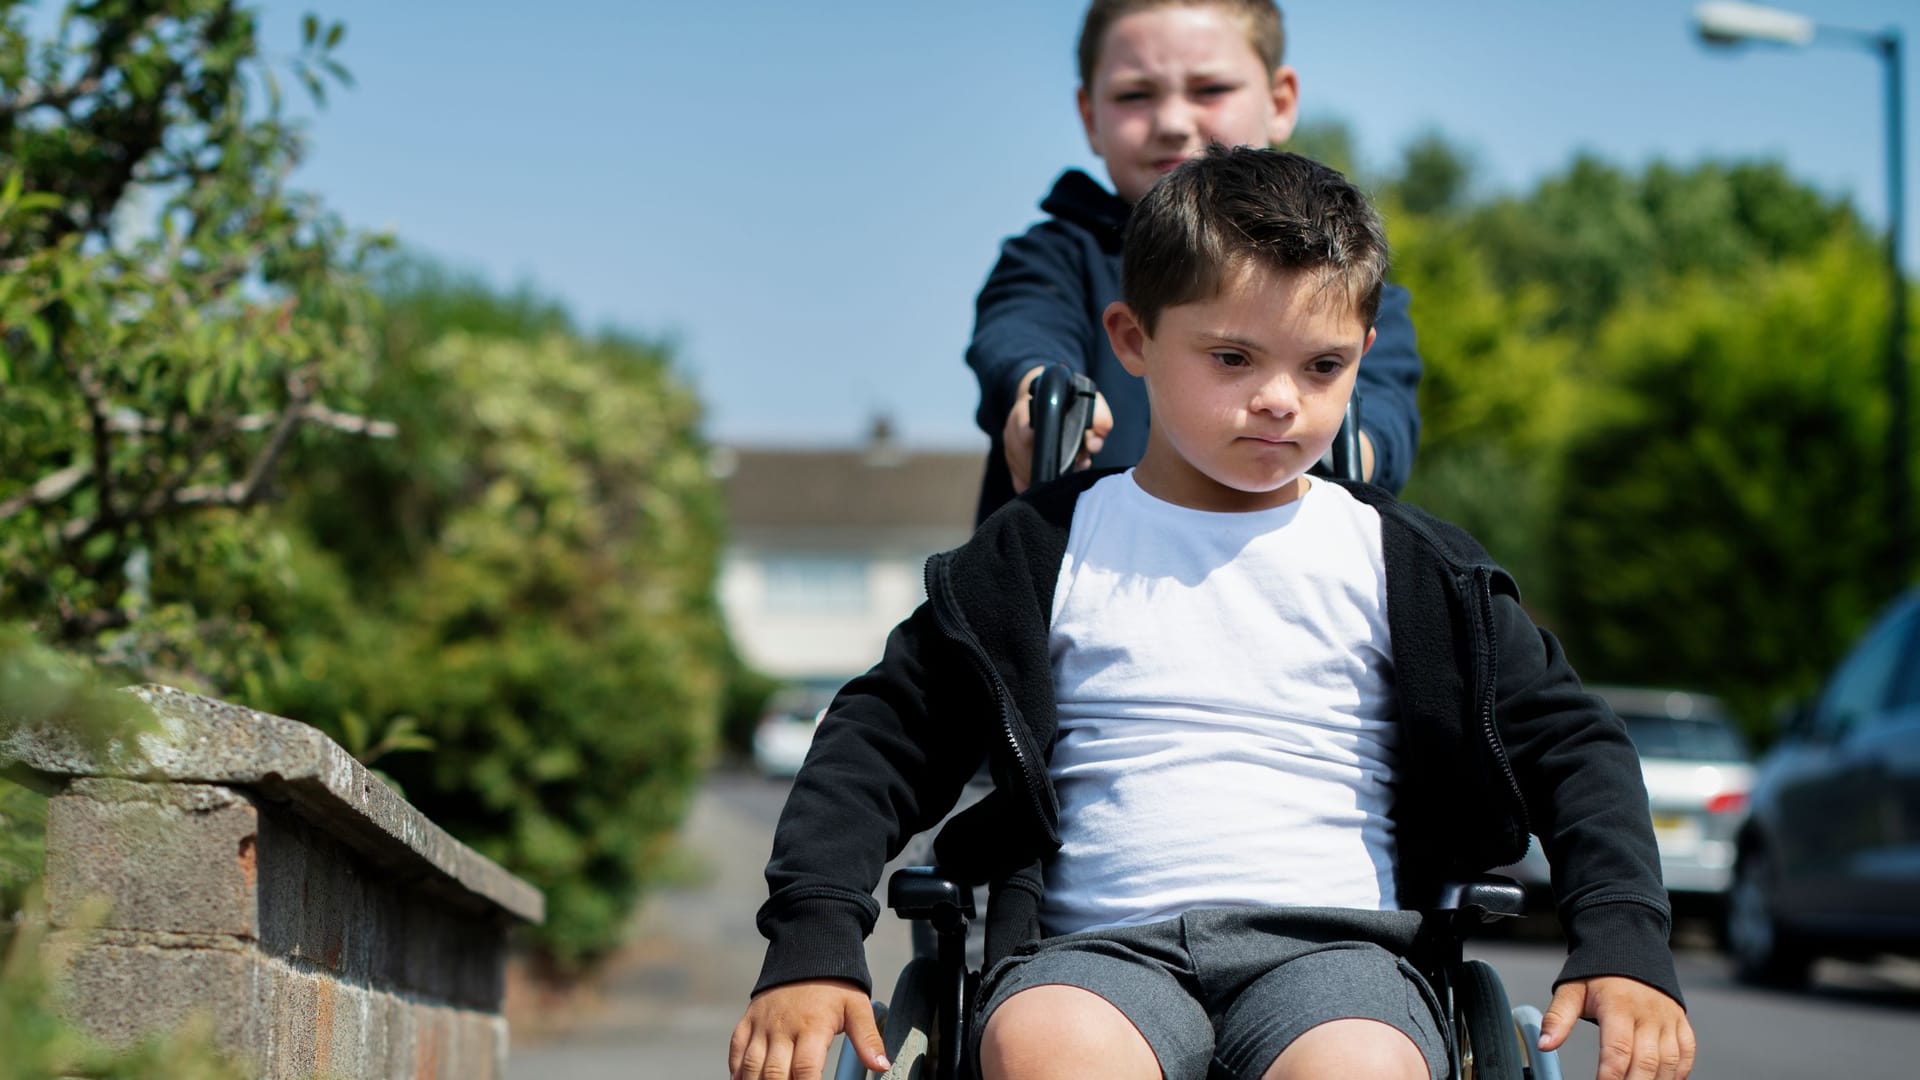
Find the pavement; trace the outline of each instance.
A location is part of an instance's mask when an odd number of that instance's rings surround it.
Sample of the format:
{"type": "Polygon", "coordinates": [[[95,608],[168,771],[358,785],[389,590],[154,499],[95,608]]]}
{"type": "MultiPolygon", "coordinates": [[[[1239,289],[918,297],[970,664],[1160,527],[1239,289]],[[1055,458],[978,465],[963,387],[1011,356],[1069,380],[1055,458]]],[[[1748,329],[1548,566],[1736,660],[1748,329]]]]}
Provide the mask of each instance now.
{"type": "MultiPolygon", "coordinates": [[[[702,787],[681,830],[681,847],[701,864],[694,882],[657,891],[638,913],[632,945],[610,962],[595,1001],[574,1004],[571,1016],[541,1016],[513,1028],[508,1080],[658,1080],[724,1077],[728,1041],[758,973],[764,943],[754,926],[754,913],[766,895],[762,871],[772,843],[766,784],[755,779],[718,777],[702,787]]],[[[870,968],[884,985],[906,963],[911,951],[905,924],[886,915],[867,945],[870,968]]],[[[839,1052],[837,1044],[827,1063],[829,1071],[839,1052]]]]}

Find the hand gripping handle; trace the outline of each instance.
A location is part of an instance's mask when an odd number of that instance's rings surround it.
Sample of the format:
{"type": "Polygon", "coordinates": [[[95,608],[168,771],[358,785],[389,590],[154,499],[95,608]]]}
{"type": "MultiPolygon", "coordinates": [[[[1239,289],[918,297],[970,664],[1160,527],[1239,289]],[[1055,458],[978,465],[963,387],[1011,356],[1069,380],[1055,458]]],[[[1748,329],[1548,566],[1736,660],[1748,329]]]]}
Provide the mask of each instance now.
{"type": "Polygon", "coordinates": [[[1030,481],[1035,486],[1066,474],[1072,467],[1092,418],[1096,389],[1092,380],[1058,363],[1044,367],[1030,386],[1030,419],[1035,435],[1030,481]]]}

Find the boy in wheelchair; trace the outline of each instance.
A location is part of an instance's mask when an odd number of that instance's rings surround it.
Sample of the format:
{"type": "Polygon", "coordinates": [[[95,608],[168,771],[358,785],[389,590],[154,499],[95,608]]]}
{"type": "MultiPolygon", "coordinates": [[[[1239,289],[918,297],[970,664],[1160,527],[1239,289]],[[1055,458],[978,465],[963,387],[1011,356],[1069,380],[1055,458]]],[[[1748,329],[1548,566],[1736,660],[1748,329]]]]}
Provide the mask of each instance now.
{"type": "Polygon", "coordinates": [[[1555,640],[1524,615],[1514,582],[1467,535],[1368,486],[1307,477],[1334,438],[1372,329],[1388,258],[1378,217],[1339,173],[1289,153],[1217,148],[1169,173],[1134,210],[1125,244],[1122,298],[1104,323],[1122,365],[1144,380],[1154,418],[1146,454],[1133,470],[1069,474],[1001,508],[965,546],[929,560],[926,603],[893,632],[881,663],[843,689],[821,726],[777,828],[759,929],[770,941],[761,977],[728,1052],[734,1078],[818,1076],[831,1038],[843,1030],[869,1069],[885,1070],[862,946],[879,913],[871,894],[887,860],[945,815],[983,758],[995,787],[942,828],[934,849],[943,874],[988,885],[986,961],[968,1057],[985,1077],[1420,1077],[1448,1075],[1445,1017],[1410,956],[1422,936],[1420,909],[1443,883],[1518,859],[1531,831],[1543,837],[1569,947],[1541,1040],[1551,1050],[1582,1015],[1599,1021],[1601,1077],[1685,1077],[1695,1052],[1667,942],[1670,919],[1637,758],[1619,720],[1582,688],[1555,640]]]}

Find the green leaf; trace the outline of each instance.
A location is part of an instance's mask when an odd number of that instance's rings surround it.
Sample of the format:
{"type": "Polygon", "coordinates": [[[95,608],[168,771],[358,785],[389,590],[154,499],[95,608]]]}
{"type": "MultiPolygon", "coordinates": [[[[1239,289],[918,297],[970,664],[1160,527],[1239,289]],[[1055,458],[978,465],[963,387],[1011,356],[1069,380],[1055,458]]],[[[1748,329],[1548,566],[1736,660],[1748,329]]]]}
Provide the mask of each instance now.
{"type": "Polygon", "coordinates": [[[352,75],[348,69],[334,60],[328,58],[320,61],[321,65],[343,86],[351,88],[355,85],[352,75]]]}
{"type": "Polygon", "coordinates": [[[357,759],[362,758],[367,748],[368,736],[366,722],[358,712],[350,709],[342,712],[339,718],[342,731],[342,743],[344,748],[357,759]]]}
{"type": "Polygon", "coordinates": [[[330,50],[338,46],[344,37],[346,26],[344,22],[336,21],[328,31],[325,42],[325,47],[330,50]]]}
{"type": "Polygon", "coordinates": [[[312,47],[318,36],[320,23],[317,15],[308,12],[303,18],[302,27],[304,44],[312,47]]]}
{"type": "Polygon", "coordinates": [[[189,412],[196,414],[203,413],[214,386],[215,379],[219,373],[213,366],[203,365],[189,377],[186,387],[186,401],[189,412]]]}
{"type": "Polygon", "coordinates": [[[296,73],[316,103],[324,105],[326,97],[325,87],[318,77],[306,66],[302,65],[296,69],[296,73]]]}
{"type": "Polygon", "coordinates": [[[37,317],[31,317],[25,323],[25,328],[33,344],[38,352],[43,355],[50,355],[53,349],[51,331],[44,319],[37,317]]]}

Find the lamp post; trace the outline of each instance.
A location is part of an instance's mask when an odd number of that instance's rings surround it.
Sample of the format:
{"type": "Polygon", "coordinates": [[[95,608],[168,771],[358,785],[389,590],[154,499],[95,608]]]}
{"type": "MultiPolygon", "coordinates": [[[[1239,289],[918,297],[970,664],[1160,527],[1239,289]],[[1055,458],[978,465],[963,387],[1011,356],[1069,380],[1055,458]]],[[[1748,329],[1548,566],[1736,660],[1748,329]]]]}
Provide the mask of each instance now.
{"type": "Polygon", "coordinates": [[[1906,290],[1899,260],[1899,245],[1904,229],[1902,42],[1898,30],[1891,27],[1878,33],[1821,24],[1803,15],[1755,4],[1734,2],[1715,2],[1700,4],[1694,11],[1695,25],[1704,43],[1714,46],[1733,46],[1749,42],[1801,47],[1828,40],[1862,47],[1878,56],[1884,65],[1888,223],[1885,253],[1892,294],[1885,374],[1891,417],[1887,461],[1891,491],[1888,508],[1897,584],[1904,584],[1913,564],[1910,506],[1910,393],[1906,343],[1907,331],[1906,290]]]}

